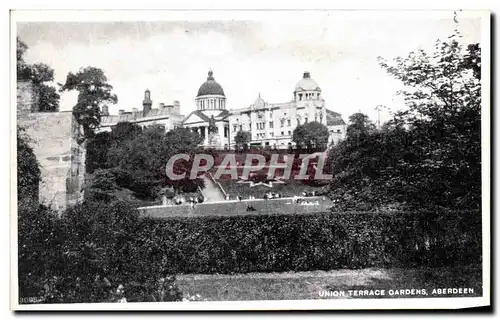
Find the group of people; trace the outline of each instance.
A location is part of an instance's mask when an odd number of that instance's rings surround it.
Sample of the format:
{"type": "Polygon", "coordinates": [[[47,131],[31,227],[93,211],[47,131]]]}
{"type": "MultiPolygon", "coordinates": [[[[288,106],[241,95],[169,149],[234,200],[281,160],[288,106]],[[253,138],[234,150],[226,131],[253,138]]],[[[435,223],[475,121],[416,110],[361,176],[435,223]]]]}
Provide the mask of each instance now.
{"type": "Polygon", "coordinates": [[[277,193],[274,193],[270,191],[271,192],[269,192],[264,195],[264,199],[276,199],[281,198],[281,194],[277,193]]]}
{"type": "Polygon", "coordinates": [[[302,193],[302,197],[312,197],[316,196],[316,191],[311,191],[313,192],[304,192],[302,193]]]}
{"type": "MultiPolygon", "coordinates": [[[[237,195],[236,198],[236,200],[240,201],[244,200],[242,199],[244,198],[239,195],[237,195]]],[[[252,195],[251,195],[246,199],[251,200],[255,200],[255,197],[252,195]]],[[[231,200],[230,196],[228,196],[230,195],[226,196],[226,200],[229,200],[227,201],[231,200]]]]}
{"type": "Polygon", "coordinates": [[[204,201],[204,200],[203,196],[200,195],[196,197],[191,197],[187,198],[183,197],[175,197],[173,200],[174,204],[176,205],[180,205],[186,203],[190,204],[192,208],[193,207],[199,203],[203,203],[204,201]]]}
{"type": "Polygon", "coordinates": [[[316,196],[316,192],[314,191],[310,192],[304,192],[302,193],[302,197],[296,196],[293,197],[293,202],[294,204],[305,205],[319,205],[319,201],[312,202],[304,198],[310,197],[314,197],[316,196]]]}

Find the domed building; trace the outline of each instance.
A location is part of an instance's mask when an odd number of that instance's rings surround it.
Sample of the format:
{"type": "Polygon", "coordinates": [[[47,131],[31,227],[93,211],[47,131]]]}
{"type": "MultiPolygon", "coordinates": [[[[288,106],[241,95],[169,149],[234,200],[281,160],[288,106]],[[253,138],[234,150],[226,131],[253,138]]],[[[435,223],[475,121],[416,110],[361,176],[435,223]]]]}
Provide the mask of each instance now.
{"type": "Polygon", "coordinates": [[[183,126],[190,128],[200,134],[203,139],[203,145],[217,148],[224,147],[228,147],[230,142],[229,135],[229,124],[228,117],[229,113],[226,109],[226,97],[223,88],[215,79],[211,69],[206,80],[199,88],[195,100],[197,110],[189,114],[183,121],[183,126]]]}
{"type": "Polygon", "coordinates": [[[238,131],[248,131],[252,135],[249,145],[282,149],[295,146],[292,139],[294,129],[299,125],[309,122],[314,121],[324,124],[330,131],[329,142],[337,142],[345,138],[346,130],[347,126],[340,114],[326,108],[324,99],[322,98],[321,89],[316,82],[311,77],[310,73],[306,71],[296,85],[293,92],[293,100],[282,103],[268,103],[259,94],[254,103],[248,107],[229,111],[230,146],[234,147],[234,137],[238,131]]]}
{"type": "Polygon", "coordinates": [[[196,109],[185,118],[181,113],[179,100],[170,105],[159,103],[159,108],[152,108],[151,91],[145,90],[142,110],[133,108],[131,112],[120,110],[118,115],[110,115],[108,108],[104,105],[102,112],[100,131],[108,131],[119,122],[126,121],[136,123],[143,127],[151,125],[163,125],[167,131],[181,125],[199,133],[203,138],[203,145],[207,147],[222,148],[231,148],[235,146],[234,138],[238,131],[249,131],[251,139],[248,145],[283,149],[294,145],[292,138],[294,129],[300,124],[312,121],[320,122],[326,126],[330,133],[329,142],[337,142],[345,138],[347,126],[340,114],[326,108],[321,89],[309,72],[305,72],[294,88],[292,101],[280,103],[270,103],[264,100],[260,93],[253,103],[249,107],[227,110],[225,93],[223,87],[215,80],[214,73],[210,70],[206,79],[200,86],[195,97],[196,109]]]}

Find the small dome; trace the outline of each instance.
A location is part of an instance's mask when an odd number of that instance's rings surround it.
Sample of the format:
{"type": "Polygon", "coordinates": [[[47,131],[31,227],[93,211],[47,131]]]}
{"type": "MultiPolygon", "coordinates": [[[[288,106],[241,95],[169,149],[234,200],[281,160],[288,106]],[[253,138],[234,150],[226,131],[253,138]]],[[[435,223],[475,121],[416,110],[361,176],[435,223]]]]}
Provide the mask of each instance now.
{"type": "Polygon", "coordinates": [[[297,84],[295,88],[295,91],[322,91],[314,80],[310,78],[310,73],[306,71],[305,73],[304,71],[303,77],[297,84]]]}
{"type": "Polygon", "coordinates": [[[200,87],[198,91],[197,97],[203,96],[206,95],[220,95],[225,96],[222,86],[214,80],[213,73],[211,70],[208,73],[207,81],[203,83],[200,87]]]}

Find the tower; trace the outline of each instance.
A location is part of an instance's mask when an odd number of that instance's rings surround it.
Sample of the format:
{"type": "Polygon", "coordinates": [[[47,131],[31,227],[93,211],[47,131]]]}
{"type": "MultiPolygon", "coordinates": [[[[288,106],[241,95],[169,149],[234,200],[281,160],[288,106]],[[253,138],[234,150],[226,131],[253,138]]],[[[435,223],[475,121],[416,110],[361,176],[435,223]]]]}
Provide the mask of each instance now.
{"type": "Polygon", "coordinates": [[[151,94],[149,90],[150,89],[147,89],[144,94],[143,107],[143,116],[145,116],[150,112],[152,105],[151,94]]]}

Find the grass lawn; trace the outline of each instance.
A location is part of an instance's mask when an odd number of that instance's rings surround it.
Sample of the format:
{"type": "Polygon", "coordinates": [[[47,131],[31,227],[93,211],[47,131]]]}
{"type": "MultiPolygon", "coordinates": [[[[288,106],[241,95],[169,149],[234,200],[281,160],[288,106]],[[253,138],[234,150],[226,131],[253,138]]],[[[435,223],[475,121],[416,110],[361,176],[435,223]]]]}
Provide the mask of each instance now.
{"type": "Polygon", "coordinates": [[[246,199],[250,194],[258,198],[263,198],[264,195],[269,192],[279,193],[283,197],[301,196],[303,192],[320,192],[325,189],[322,187],[316,187],[307,185],[301,182],[303,181],[288,180],[284,183],[275,183],[270,187],[263,185],[254,186],[244,183],[237,183],[237,181],[224,179],[217,180],[232,199],[239,195],[246,199]]]}
{"type": "Polygon", "coordinates": [[[471,266],[467,267],[454,268],[390,269],[371,269],[270,273],[258,273],[227,275],[178,275],[177,283],[184,294],[195,295],[201,295],[199,300],[214,301],[265,300],[295,300],[349,298],[387,298],[458,297],[462,296],[477,297],[482,295],[482,279],[480,266],[471,266]],[[444,288],[471,288],[473,292],[458,294],[438,294],[432,290],[444,288]],[[323,296],[325,291],[338,294],[340,296],[323,296]],[[367,296],[370,290],[378,290],[378,295],[367,296]],[[413,291],[401,292],[400,289],[421,289],[413,291]],[[369,290],[361,297],[358,290],[369,290]],[[428,294],[423,294],[422,288],[428,294]],[[384,296],[380,291],[384,289],[384,296]],[[345,295],[340,297],[342,291],[345,295]]]}

